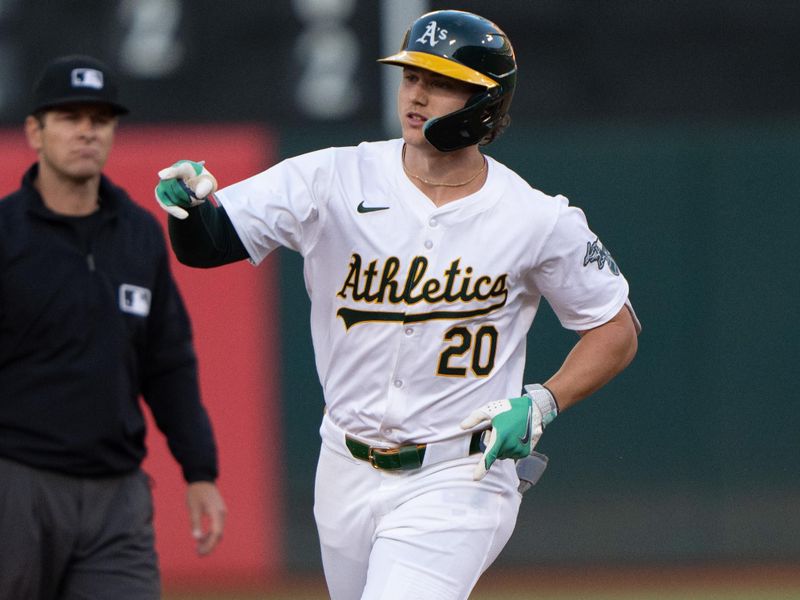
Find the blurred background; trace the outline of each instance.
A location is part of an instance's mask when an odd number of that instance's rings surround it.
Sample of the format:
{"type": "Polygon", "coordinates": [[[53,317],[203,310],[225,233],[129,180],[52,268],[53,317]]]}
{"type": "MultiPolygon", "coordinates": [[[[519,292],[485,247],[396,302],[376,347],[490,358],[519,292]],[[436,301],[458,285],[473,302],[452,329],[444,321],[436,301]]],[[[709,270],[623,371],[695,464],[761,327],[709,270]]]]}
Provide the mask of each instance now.
{"type": "MultiPolygon", "coordinates": [[[[4,157],[0,194],[12,191],[33,156],[25,147],[21,128],[34,78],[47,61],[60,54],[89,53],[110,63],[121,76],[122,98],[132,111],[122,124],[108,173],[152,210],[156,171],[179,158],[205,159],[223,186],[267,167],[280,159],[318,148],[397,136],[393,91],[400,71],[374,61],[398,48],[410,21],[427,10],[454,8],[478,12],[504,28],[515,47],[520,72],[509,131],[485,150],[547,194],[563,194],[585,211],[592,227],[612,253],[631,284],[631,300],[644,326],[637,359],[616,381],[553,423],[537,448],[551,458],[542,481],[524,496],[517,530],[492,570],[581,573],[614,567],[645,570],[700,568],[719,573],[800,572],[800,417],[798,413],[798,240],[800,172],[800,4],[795,0],[451,0],[52,0],[0,0],[0,153],[4,157]]],[[[238,587],[293,578],[320,578],[321,568],[312,512],[312,493],[322,402],[310,341],[307,300],[299,255],[280,249],[258,269],[242,264],[204,273],[173,265],[195,322],[206,403],[215,423],[221,456],[221,487],[230,508],[229,531],[214,557],[193,557],[179,478],[156,431],[147,468],[154,475],[159,546],[167,587],[238,587]]],[[[575,340],[544,305],[529,337],[526,382],[548,378],[575,340]]]]}

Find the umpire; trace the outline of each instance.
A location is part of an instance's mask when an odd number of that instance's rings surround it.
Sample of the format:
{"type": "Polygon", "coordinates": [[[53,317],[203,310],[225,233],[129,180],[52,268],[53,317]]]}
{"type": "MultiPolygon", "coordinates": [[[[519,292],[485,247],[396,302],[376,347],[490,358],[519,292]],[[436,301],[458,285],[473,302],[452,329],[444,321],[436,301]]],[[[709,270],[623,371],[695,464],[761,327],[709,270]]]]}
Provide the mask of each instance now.
{"type": "Polygon", "coordinates": [[[66,56],[49,63],[35,86],[33,107],[25,122],[25,135],[39,158],[23,175],[20,188],[0,201],[0,600],[71,600],[95,598],[154,600],[160,597],[160,577],[154,545],[152,498],[148,478],[140,467],[145,454],[145,423],[138,399],[143,396],[188,484],[187,500],[198,553],[208,554],[221,537],[226,509],[216,486],[217,456],[211,425],[201,402],[189,318],[170,271],[165,241],[159,223],[101,173],[112,147],[119,116],[128,112],[118,101],[114,74],[102,63],[88,56],[66,56]]]}

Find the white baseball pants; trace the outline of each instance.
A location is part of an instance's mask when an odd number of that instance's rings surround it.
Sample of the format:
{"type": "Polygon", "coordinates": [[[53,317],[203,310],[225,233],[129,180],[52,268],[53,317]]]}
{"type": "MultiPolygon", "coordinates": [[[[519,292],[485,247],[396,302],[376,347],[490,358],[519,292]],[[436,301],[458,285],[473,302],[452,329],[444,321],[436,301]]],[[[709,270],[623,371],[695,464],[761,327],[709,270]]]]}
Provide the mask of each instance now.
{"type": "Polygon", "coordinates": [[[521,498],[513,462],[506,460],[496,462],[482,482],[473,481],[472,472],[480,454],[442,462],[410,471],[383,471],[375,469],[367,462],[353,458],[344,444],[344,440],[331,425],[322,423],[323,442],[316,475],[314,512],[320,540],[323,566],[331,600],[465,600],[480,576],[496,558],[513,532],[521,498]]]}

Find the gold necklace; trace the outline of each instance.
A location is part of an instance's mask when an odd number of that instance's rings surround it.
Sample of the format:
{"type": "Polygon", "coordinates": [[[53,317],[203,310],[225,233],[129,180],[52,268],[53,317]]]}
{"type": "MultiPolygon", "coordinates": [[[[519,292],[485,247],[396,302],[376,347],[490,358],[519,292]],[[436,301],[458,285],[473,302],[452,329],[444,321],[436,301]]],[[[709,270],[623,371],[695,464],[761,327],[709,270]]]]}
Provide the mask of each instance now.
{"type": "Polygon", "coordinates": [[[483,164],[479,171],[465,181],[457,183],[435,182],[428,180],[409,171],[405,165],[406,145],[403,145],[401,161],[404,172],[409,176],[431,186],[442,187],[462,187],[472,182],[486,170],[487,166],[487,162],[485,157],[483,157],[483,164]]]}

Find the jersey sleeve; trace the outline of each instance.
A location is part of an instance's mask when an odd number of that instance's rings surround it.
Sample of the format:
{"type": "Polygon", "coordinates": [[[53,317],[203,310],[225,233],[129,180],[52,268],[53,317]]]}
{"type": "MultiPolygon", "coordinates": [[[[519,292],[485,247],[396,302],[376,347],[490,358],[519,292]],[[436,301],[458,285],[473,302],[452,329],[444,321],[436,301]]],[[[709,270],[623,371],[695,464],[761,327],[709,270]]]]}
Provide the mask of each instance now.
{"type": "Polygon", "coordinates": [[[216,198],[224,208],[253,263],[258,264],[278,246],[284,246],[305,255],[314,244],[321,228],[333,180],[333,154],[330,149],[318,151],[286,160],[256,175],[224,188],[216,193],[216,198]]]}
{"type": "Polygon", "coordinates": [[[576,207],[569,206],[567,199],[558,195],[559,207],[558,216],[548,237],[544,242],[535,272],[535,285],[551,306],[563,327],[579,331],[599,326],[613,318],[628,301],[629,285],[609,251],[590,229],[583,211],[576,207]]]}

